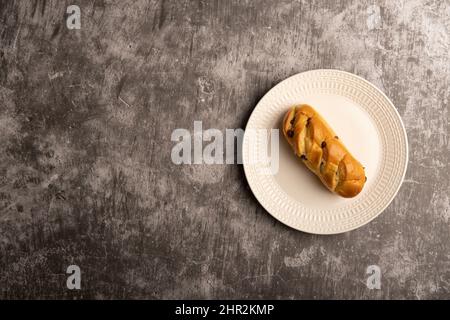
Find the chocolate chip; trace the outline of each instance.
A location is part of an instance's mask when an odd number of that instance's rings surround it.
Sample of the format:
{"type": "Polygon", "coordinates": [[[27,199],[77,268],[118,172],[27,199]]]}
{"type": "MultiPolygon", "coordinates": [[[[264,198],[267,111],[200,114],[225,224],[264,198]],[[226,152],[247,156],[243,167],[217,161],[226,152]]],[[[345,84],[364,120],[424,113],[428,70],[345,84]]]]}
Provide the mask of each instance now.
{"type": "Polygon", "coordinates": [[[292,138],[294,135],[294,131],[292,130],[288,130],[287,133],[288,136],[292,138]]]}
{"type": "Polygon", "coordinates": [[[295,116],[290,122],[291,125],[293,125],[295,121],[295,116]]]}
{"type": "Polygon", "coordinates": [[[367,177],[365,177],[365,182],[367,182],[367,177]]]}
{"type": "Polygon", "coordinates": [[[336,139],[339,139],[339,137],[337,136],[333,137],[336,139]]]}
{"type": "Polygon", "coordinates": [[[307,159],[305,155],[303,153],[301,156],[301,159],[306,161],[307,159]]]}
{"type": "Polygon", "coordinates": [[[321,144],[321,148],[325,148],[326,147],[326,143],[324,140],[321,144]]]}
{"type": "Polygon", "coordinates": [[[306,124],[307,128],[309,126],[311,118],[308,118],[306,124]]]}

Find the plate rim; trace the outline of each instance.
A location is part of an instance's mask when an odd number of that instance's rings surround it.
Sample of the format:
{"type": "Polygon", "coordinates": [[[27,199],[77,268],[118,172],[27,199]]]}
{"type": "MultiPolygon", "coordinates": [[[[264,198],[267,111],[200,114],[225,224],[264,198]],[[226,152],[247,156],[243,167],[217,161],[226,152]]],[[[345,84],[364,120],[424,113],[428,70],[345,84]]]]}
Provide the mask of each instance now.
{"type": "Polygon", "coordinates": [[[248,184],[252,193],[264,210],[268,213],[275,219],[281,223],[295,230],[310,234],[329,235],[345,233],[359,228],[371,222],[387,209],[397,195],[404,182],[409,162],[409,145],[407,133],[403,120],[397,109],[389,97],[380,89],[376,85],[362,77],[353,73],[337,69],[313,69],[294,74],[282,80],[272,87],[260,98],[250,114],[245,127],[242,146],[242,150],[245,150],[246,140],[246,133],[250,122],[262,100],[273,90],[294,77],[311,73],[330,72],[345,74],[345,75],[353,77],[367,84],[374,89],[385,98],[390,107],[394,112],[399,121],[400,126],[405,142],[405,164],[400,181],[394,192],[383,207],[374,215],[365,221],[350,227],[346,227],[336,232],[312,232],[293,225],[293,224],[287,221],[282,221],[267,209],[253,188],[249,180],[246,160],[244,156],[242,157],[244,173],[248,184]]]}

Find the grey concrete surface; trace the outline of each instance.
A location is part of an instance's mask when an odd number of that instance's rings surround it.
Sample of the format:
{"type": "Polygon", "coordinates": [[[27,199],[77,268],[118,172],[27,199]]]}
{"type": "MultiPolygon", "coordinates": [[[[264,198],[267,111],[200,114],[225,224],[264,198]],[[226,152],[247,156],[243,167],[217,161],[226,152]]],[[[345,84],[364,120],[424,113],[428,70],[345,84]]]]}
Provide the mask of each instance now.
{"type": "Polygon", "coordinates": [[[130,1],[82,0],[68,1],[44,0],[22,1],[0,0],[0,298],[212,298],[441,299],[450,298],[450,243],[449,166],[450,2],[445,0],[376,1],[168,0],[130,1]],[[317,68],[334,68],[356,73],[377,85],[392,99],[404,121],[409,138],[410,160],[406,179],[397,197],[384,213],[368,225],[354,231],[334,236],[309,235],[291,229],[274,220],[258,203],[249,190],[241,165],[175,165],[170,161],[171,133],[176,128],[193,129],[193,120],[202,120],[204,128],[243,128],[255,104],[274,84],[296,73],[317,68]],[[76,263],[82,272],[81,290],[66,289],[66,267],[76,263]],[[381,290],[369,290],[366,285],[366,267],[377,264],[382,271],[381,290]],[[81,30],[69,30],[66,26],[66,7],[76,3],[81,9],[81,30]]]}

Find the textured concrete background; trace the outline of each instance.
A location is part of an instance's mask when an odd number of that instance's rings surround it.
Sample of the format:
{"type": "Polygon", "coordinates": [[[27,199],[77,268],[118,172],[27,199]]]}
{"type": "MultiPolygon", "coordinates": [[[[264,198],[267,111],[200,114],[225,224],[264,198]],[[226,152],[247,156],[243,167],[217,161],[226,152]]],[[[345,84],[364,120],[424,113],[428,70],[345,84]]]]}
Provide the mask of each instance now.
{"type": "Polygon", "coordinates": [[[449,168],[450,2],[446,0],[360,1],[221,1],[153,0],[127,1],[83,0],[70,1],[44,0],[22,1],[0,0],[0,298],[443,298],[450,298],[450,243],[449,168]],[[316,236],[295,231],[274,220],[255,200],[247,185],[241,165],[177,166],[170,161],[171,133],[175,128],[193,129],[193,120],[203,120],[203,128],[243,128],[257,100],[277,82],[298,72],[319,68],[334,68],[356,73],[380,87],[394,102],[406,125],[410,146],[410,160],[406,180],[395,200],[380,217],[358,230],[335,236],[316,236]],[[66,287],[66,267],[77,263],[82,271],[82,291],[69,291],[66,287]],[[373,264],[382,267],[382,290],[369,290],[366,286],[366,267],[373,264]],[[82,30],[67,30],[65,10],[70,3],[80,5],[82,30]]]}

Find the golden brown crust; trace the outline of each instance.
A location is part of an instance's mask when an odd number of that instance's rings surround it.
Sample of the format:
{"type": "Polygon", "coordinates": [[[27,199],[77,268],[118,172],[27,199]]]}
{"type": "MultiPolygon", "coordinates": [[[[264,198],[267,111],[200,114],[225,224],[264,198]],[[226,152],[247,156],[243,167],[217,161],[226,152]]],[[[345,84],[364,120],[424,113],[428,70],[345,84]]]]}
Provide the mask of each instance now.
{"type": "Polygon", "coordinates": [[[301,158],[303,163],[320,178],[323,183],[329,190],[338,194],[344,197],[353,197],[360,193],[363,188],[366,179],[363,166],[352,156],[323,118],[309,105],[304,104],[289,109],[284,118],[282,126],[282,130],[286,139],[293,149],[297,156],[301,158]]]}

